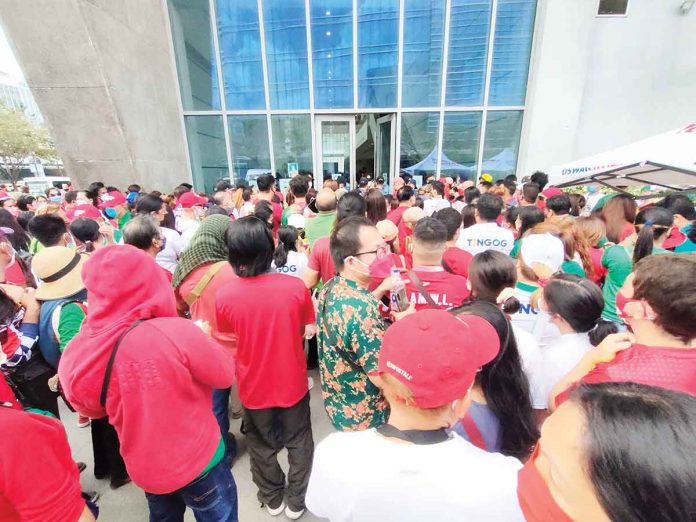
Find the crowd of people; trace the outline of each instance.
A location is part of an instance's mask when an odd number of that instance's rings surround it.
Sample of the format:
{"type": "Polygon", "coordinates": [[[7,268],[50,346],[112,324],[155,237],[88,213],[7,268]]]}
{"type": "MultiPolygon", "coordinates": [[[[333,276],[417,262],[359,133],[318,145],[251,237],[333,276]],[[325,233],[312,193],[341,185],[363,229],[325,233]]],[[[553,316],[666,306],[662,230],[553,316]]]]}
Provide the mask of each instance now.
{"type": "Polygon", "coordinates": [[[696,217],[693,194],[586,190],[567,192],[548,186],[548,176],[539,171],[527,178],[482,176],[478,182],[428,176],[420,187],[405,173],[390,184],[362,177],[354,190],[329,174],[319,188],[311,175],[296,174],[282,192],[271,174],[259,177],[253,185],[221,181],[208,196],[183,183],[167,194],[131,185],[125,191],[96,182],[81,190],[48,189],[46,197],[0,189],[0,520],[90,522],[98,516],[98,496],[79,486],[86,464],[73,461],[58,403],[78,413],[78,426],[91,431],[94,476],[116,489],[131,481],[145,492],[151,521],[182,521],[188,507],[199,522],[238,521],[238,494],[233,471],[238,449],[229,419],[240,419],[259,503],[271,515],[297,520],[307,511],[331,521],[479,521],[684,522],[695,520],[696,440],[696,217]],[[311,370],[318,368],[325,415],[335,431],[315,446],[310,406],[311,370]],[[288,470],[277,460],[280,450],[287,449],[288,470]]]}

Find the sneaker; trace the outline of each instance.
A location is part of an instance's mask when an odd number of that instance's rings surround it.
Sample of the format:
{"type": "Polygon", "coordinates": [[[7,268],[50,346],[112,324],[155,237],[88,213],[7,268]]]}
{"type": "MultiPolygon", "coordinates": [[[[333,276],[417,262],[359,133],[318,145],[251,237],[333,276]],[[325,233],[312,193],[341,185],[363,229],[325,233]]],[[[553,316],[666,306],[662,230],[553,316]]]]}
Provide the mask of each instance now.
{"type": "Polygon", "coordinates": [[[298,511],[295,511],[291,510],[289,506],[285,508],[285,514],[289,519],[294,520],[298,520],[304,514],[305,510],[306,509],[302,509],[298,511]]]}
{"type": "Polygon", "coordinates": [[[269,514],[274,517],[279,515],[285,510],[286,506],[283,500],[281,503],[277,508],[271,508],[270,505],[265,505],[266,508],[269,514]]]}
{"type": "Polygon", "coordinates": [[[308,377],[308,390],[312,390],[314,386],[314,380],[312,377],[308,377]]]}
{"type": "Polygon", "coordinates": [[[90,419],[87,417],[79,415],[77,421],[77,427],[82,428],[89,426],[91,423],[90,419]]]}

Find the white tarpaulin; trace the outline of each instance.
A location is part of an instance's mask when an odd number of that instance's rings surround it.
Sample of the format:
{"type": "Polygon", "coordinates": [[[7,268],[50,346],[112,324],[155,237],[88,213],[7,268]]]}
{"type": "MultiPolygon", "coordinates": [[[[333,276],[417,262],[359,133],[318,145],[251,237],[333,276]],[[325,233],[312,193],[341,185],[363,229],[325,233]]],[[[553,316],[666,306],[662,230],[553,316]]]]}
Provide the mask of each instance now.
{"type": "Polygon", "coordinates": [[[696,123],[692,123],[678,129],[613,150],[570,163],[553,167],[550,172],[549,185],[564,186],[602,182],[612,185],[641,185],[650,184],[669,187],[696,186],[696,123]]]}
{"type": "MultiPolygon", "coordinates": [[[[417,172],[435,172],[437,161],[437,147],[419,163],[403,169],[402,170],[410,174],[413,174],[417,172]]],[[[454,171],[469,172],[477,168],[474,166],[468,167],[457,163],[451,160],[445,155],[443,154],[441,162],[441,171],[454,171]]]]}

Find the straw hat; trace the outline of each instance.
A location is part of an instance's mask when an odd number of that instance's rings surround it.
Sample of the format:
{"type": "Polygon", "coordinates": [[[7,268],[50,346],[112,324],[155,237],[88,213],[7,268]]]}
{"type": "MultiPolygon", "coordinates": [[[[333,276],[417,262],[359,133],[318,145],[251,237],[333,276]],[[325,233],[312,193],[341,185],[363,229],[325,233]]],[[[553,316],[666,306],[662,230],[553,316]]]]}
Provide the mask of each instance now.
{"type": "Polygon", "coordinates": [[[38,300],[48,300],[64,298],[75,294],[85,288],[81,276],[82,267],[88,258],[77,253],[72,249],[63,246],[45,247],[34,256],[32,263],[32,268],[34,272],[42,282],[38,287],[35,295],[38,300]]]}

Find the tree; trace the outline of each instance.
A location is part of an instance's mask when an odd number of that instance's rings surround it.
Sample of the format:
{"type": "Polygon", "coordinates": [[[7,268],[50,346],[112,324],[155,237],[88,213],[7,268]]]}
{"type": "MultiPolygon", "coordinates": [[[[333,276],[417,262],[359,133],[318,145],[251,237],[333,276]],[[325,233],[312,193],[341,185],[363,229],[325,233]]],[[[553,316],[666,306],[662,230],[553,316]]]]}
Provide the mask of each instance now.
{"type": "Polygon", "coordinates": [[[34,124],[27,120],[23,112],[10,109],[0,103],[0,173],[12,183],[16,183],[19,179],[22,169],[26,168],[35,158],[47,160],[57,159],[56,151],[49,134],[45,127],[34,124]]]}

